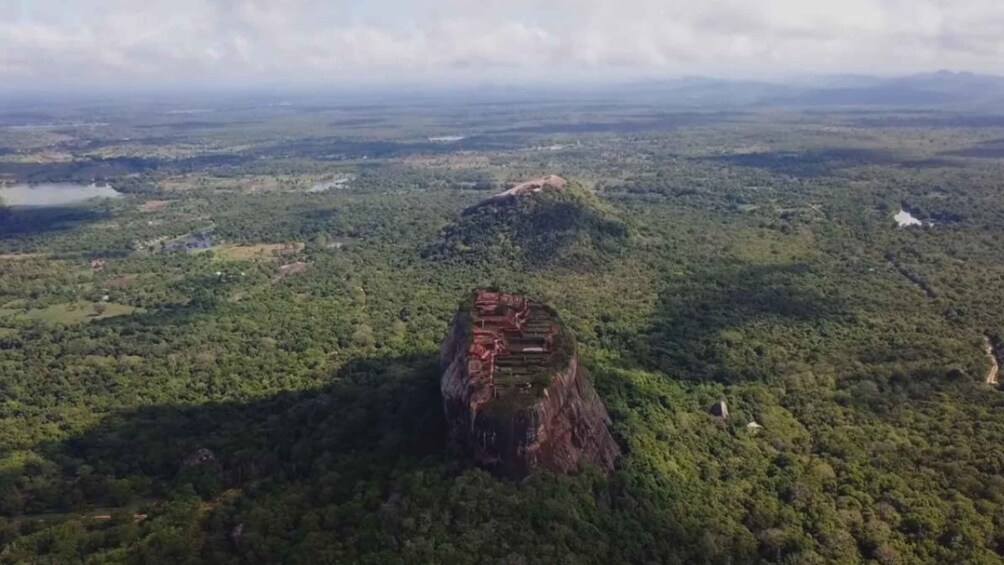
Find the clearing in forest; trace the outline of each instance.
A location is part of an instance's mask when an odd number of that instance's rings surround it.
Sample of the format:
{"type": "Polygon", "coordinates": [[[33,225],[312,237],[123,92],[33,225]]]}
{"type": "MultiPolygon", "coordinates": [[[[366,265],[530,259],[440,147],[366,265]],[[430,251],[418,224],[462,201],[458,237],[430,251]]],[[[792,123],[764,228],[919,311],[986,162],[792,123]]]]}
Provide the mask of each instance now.
{"type": "Polygon", "coordinates": [[[44,257],[44,254],[36,253],[10,253],[8,254],[0,254],[0,261],[18,261],[44,257]]]}
{"type": "Polygon", "coordinates": [[[139,210],[146,212],[158,210],[163,208],[170,204],[173,201],[167,200],[147,200],[140,205],[139,210]]]}
{"type": "Polygon", "coordinates": [[[292,243],[268,243],[249,245],[224,245],[213,249],[221,259],[231,260],[273,259],[278,256],[294,254],[303,250],[304,244],[300,242],[294,242],[292,243]]]}
{"type": "Polygon", "coordinates": [[[125,274],[106,280],[104,285],[109,288],[122,288],[127,286],[138,278],[140,274],[125,274]]]}
{"type": "Polygon", "coordinates": [[[296,262],[280,266],[278,270],[278,274],[272,279],[273,283],[278,281],[288,276],[304,271],[308,264],[301,261],[296,261],[296,262]]]}
{"type": "Polygon", "coordinates": [[[42,308],[31,309],[26,311],[0,310],[4,314],[12,314],[17,318],[33,320],[38,320],[49,323],[62,324],[71,324],[84,323],[100,319],[131,314],[137,310],[135,307],[123,304],[98,302],[82,302],[61,303],[42,308]]]}

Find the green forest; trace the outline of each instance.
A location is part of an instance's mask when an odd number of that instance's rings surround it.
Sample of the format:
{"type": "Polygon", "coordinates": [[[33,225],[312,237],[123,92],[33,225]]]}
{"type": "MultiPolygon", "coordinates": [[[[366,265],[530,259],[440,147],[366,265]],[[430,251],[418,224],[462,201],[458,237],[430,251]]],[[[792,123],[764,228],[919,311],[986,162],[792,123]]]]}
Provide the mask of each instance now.
{"type": "Polygon", "coordinates": [[[0,183],[110,183],[122,196],[55,206],[10,206],[0,209],[0,564],[393,563],[601,564],[624,563],[998,563],[1004,560],[1004,398],[991,375],[995,356],[1004,364],[1004,153],[970,152],[1004,136],[1004,127],[943,119],[936,126],[904,125],[894,110],[881,113],[786,111],[693,113],[685,123],[637,127],[614,118],[656,113],[650,106],[606,108],[612,122],[572,129],[550,125],[585,111],[571,102],[537,111],[517,103],[483,115],[469,108],[406,106],[386,120],[383,107],[235,108],[194,124],[132,107],[104,109],[105,129],[73,125],[37,130],[0,129],[0,183]],[[541,472],[520,484],[491,476],[447,443],[437,351],[458,305],[477,286],[526,294],[554,307],[577,341],[577,351],[610,415],[623,455],[610,476],[588,467],[563,477],[541,472]],[[508,204],[477,204],[520,181],[551,173],[568,178],[573,189],[530,194],[508,204]],[[459,130],[471,135],[450,145],[426,139],[459,130]],[[727,420],[708,413],[720,398],[729,403],[727,420]],[[920,225],[898,226],[899,212],[908,212],[920,225]]]}

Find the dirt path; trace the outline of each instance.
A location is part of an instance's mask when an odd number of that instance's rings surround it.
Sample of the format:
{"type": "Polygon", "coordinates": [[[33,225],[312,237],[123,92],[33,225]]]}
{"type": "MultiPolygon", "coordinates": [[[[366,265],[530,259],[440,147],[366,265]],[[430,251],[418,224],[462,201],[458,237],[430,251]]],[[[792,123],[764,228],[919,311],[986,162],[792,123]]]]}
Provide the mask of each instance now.
{"type": "Polygon", "coordinates": [[[991,366],[986,378],[986,384],[997,386],[999,381],[1000,367],[998,362],[997,353],[994,349],[992,342],[988,336],[984,336],[985,344],[985,352],[991,363],[991,366]]]}
{"type": "MultiPolygon", "coordinates": [[[[91,519],[105,521],[112,519],[112,515],[108,514],[91,515],[90,517],[91,519]]],[[[142,522],[144,520],[149,516],[146,514],[133,514],[133,518],[136,523],[142,522]]]]}

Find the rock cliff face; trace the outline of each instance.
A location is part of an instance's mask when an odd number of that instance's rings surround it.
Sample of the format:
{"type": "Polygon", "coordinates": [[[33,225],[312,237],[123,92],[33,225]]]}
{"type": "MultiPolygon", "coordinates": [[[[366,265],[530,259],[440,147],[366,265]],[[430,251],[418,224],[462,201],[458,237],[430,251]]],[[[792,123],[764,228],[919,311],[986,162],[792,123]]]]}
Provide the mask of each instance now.
{"type": "Polygon", "coordinates": [[[608,429],[610,420],[605,407],[580,368],[572,337],[563,331],[554,312],[541,304],[510,294],[476,290],[470,302],[457,313],[441,349],[441,362],[444,369],[441,388],[452,440],[468,450],[478,464],[499,475],[518,480],[544,469],[564,474],[583,464],[592,464],[606,471],[611,471],[620,451],[608,429]]]}

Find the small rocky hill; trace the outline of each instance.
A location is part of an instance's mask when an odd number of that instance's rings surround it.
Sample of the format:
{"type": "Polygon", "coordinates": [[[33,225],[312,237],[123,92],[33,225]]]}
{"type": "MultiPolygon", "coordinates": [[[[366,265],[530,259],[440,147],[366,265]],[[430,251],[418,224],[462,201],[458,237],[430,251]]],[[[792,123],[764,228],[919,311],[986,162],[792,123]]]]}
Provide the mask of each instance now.
{"type": "Polygon", "coordinates": [[[510,262],[520,264],[558,264],[568,266],[594,265],[615,254],[619,254],[629,238],[629,228],[613,207],[605,203],[579,184],[552,175],[518,184],[506,191],[488,198],[466,209],[456,221],[444,229],[441,240],[427,249],[424,256],[437,260],[458,260],[472,263],[485,262],[510,262]]]}
{"type": "Polygon", "coordinates": [[[561,325],[555,312],[542,304],[517,295],[478,289],[456,314],[441,348],[441,391],[452,440],[473,457],[476,463],[501,476],[518,480],[542,470],[565,473],[587,463],[609,472],[620,452],[608,429],[610,420],[605,407],[579,366],[574,339],[561,325]]]}

